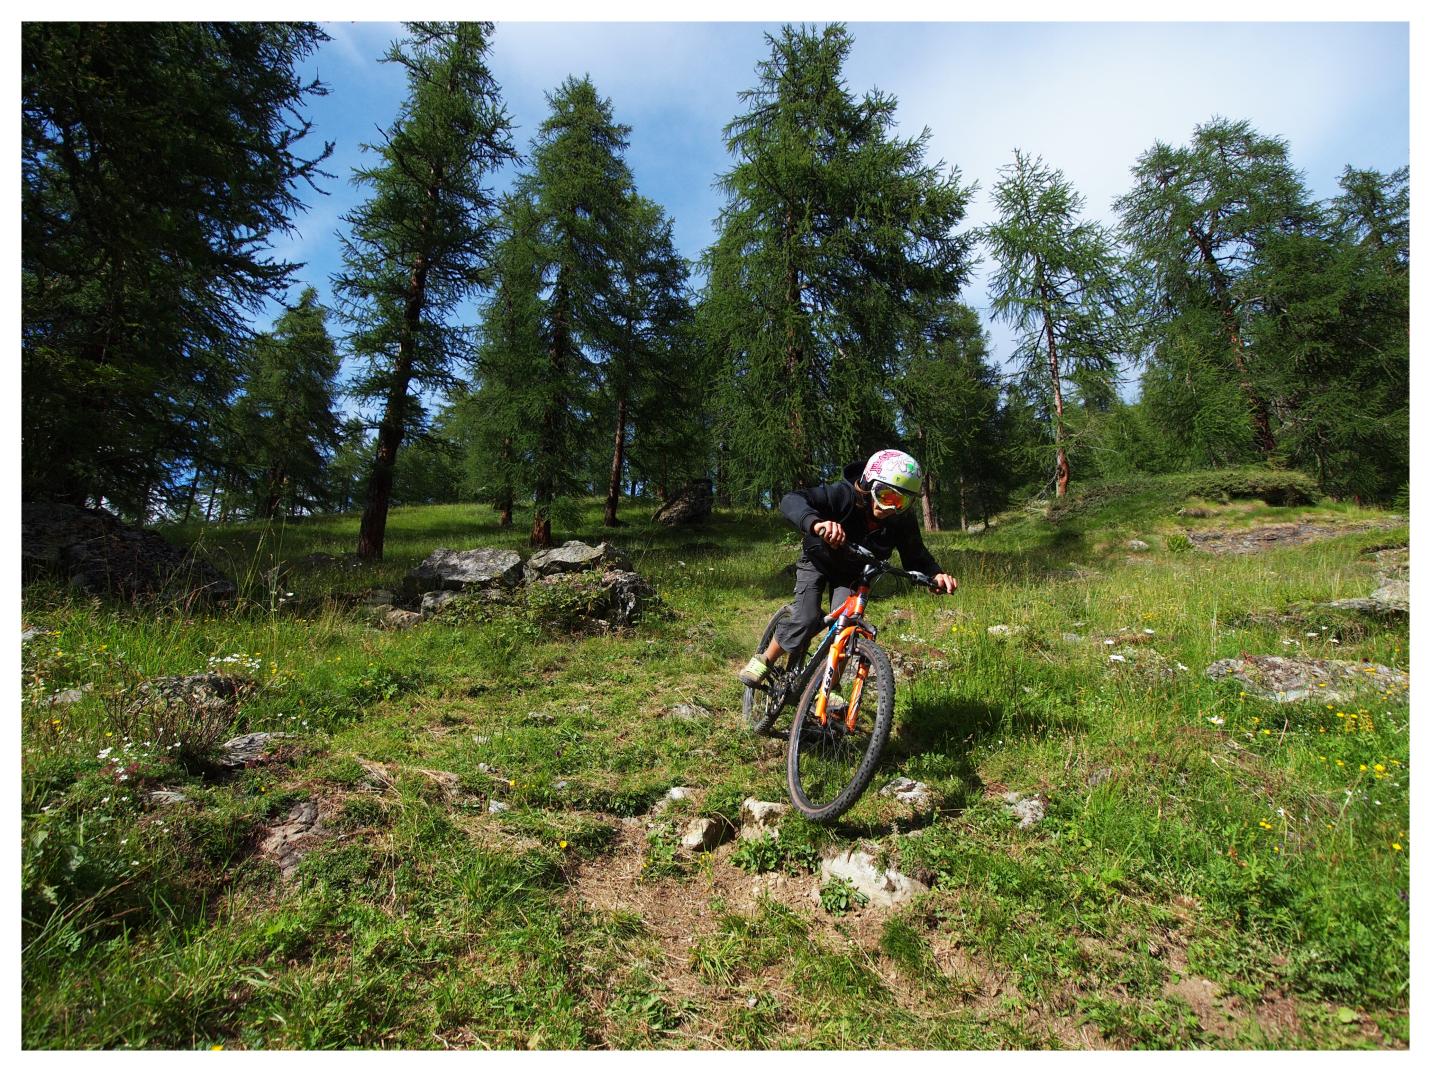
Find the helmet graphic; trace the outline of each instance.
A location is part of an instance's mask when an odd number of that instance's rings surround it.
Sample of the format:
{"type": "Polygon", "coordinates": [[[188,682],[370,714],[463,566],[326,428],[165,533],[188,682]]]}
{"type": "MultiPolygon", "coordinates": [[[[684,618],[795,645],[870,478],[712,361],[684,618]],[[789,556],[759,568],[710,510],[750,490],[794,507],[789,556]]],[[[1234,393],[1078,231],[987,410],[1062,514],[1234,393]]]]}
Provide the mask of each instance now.
{"type": "Polygon", "coordinates": [[[922,471],[917,461],[907,453],[887,448],[872,455],[867,462],[862,473],[862,482],[869,487],[877,502],[888,508],[905,509],[922,488],[922,471]]]}

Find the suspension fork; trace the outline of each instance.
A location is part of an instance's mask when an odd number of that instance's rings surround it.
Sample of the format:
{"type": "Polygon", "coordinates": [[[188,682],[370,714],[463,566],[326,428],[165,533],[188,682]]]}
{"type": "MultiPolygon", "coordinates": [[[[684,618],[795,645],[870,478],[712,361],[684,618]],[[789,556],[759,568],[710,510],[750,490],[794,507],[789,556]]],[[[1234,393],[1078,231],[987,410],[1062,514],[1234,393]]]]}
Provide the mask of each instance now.
{"type": "MultiPolygon", "coordinates": [[[[827,707],[829,695],[843,668],[848,644],[857,633],[873,639],[874,633],[862,620],[869,588],[862,584],[835,613],[832,631],[837,635],[830,647],[822,682],[816,699],[816,714],[822,728],[827,724],[827,707]]],[[[868,671],[867,665],[861,661],[856,673],[856,678],[847,707],[845,722],[847,729],[853,731],[858,709],[858,703],[868,671]]]]}

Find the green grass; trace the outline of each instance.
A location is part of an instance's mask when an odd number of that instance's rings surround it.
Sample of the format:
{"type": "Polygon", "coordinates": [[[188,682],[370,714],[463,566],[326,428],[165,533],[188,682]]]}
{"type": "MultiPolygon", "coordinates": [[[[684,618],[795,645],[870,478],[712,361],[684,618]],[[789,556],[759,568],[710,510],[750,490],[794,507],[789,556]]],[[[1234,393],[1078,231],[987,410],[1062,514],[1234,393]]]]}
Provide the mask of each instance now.
{"type": "Polygon", "coordinates": [[[626,528],[602,530],[595,502],[561,538],[615,539],[660,593],[663,612],[622,633],[564,634],[519,603],[394,632],[373,628],[360,603],[369,589],[393,586],[435,546],[524,548],[525,527],[502,531],[487,508],[454,506],[394,510],[383,564],[273,568],[317,551],[344,555],[356,540],[356,516],[186,531],[243,589],[233,607],[102,603],[39,584],[25,591],[22,666],[22,1033],[30,1048],[1070,1047],[1092,1038],[1119,1048],[1405,1046],[1409,1040],[1409,708],[1406,694],[1363,693],[1351,704],[1264,704],[1200,673],[1212,661],[1249,651],[1408,664],[1407,627],[1316,607],[1375,587],[1370,549],[1406,541],[1406,525],[1342,504],[1279,506],[1237,497],[1253,478],[1197,475],[1091,491],[1058,515],[1012,514],[985,534],[932,533],[929,545],[962,587],[943,601],[895,584],[879,590],[869,613],[902,666],[894,733],[875,786],[901,774],[927,782],[939,798],[933,816],[912,816],[872,790],[830,830],[787,819],[778,840],[730,845],[696,859],[676,847],[690,815],[737,817],[742,798],[784,800],[783,754],[744,734],[734,674],[770,613],[788,598],[797,541],[776,517],[727,510],[688,532],[654,528],[630,505],[626,528]],[[273,761],[222,777],[166,738],[204,726],[159,726],[133,701],[139,681],[213,666],[256,679],[221,736],[262,729],[293,734],[273,761]],[[908,908],[883,916],[817,875],[820,851],[859,842],[933,888],[908,908]],[[1172,538],[1197,527],[1237,527],[1306,518],[1326,523],[1385,522],[1386,526],[1250,556],[1213,557],[1172,538]],[[318,803],[325,830],[288,880],[256,851],[266,829],[302,799],[318,803]],[[1177,985],[1206,979],[1234,1018],[1216,1032],[1177,985]],[[1043,823],[1021,830],[1000,799],[1004,790],[1040,793],[1049,803],[1043,823]],[[673,784],[696,788],[700,806],[648,815],[673,784]],[[744,899],[752,883],[777,881],[791,894],[744,899]],[[703,706],[708,721],[673,717],[676,704],[703,706]],[[50,705],[60,691],[88,688],[76,704],[50,705]],[[162,787],[187,799],[160,806],[148,794],[162,787]],[[1273,1002],[1295,1016],[1259,1016],[1273,1002]]]}

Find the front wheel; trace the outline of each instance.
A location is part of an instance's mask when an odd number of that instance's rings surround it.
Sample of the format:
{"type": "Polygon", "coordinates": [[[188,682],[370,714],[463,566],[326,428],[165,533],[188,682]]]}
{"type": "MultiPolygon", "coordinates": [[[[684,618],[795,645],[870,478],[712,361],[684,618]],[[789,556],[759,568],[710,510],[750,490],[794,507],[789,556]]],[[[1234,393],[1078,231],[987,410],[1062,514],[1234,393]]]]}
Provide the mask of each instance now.
{"type": "Polygon", "coordinates": [[[831,822],[854,805],[871,780],[892,727],[894,707],[894,676],[888,657],[874,642],[862,636],[852,638],[841,676],[849,703],[845,709],[829,703],[825,725],[821,725],[815,709],[824,673],[817,672],[806,687],[796,711],[787,754],[787,784],[792,801],[800,812],[815,822],[831,822]],[[863,675],[863,684],[856,696],[855,683],[863,675]]]}

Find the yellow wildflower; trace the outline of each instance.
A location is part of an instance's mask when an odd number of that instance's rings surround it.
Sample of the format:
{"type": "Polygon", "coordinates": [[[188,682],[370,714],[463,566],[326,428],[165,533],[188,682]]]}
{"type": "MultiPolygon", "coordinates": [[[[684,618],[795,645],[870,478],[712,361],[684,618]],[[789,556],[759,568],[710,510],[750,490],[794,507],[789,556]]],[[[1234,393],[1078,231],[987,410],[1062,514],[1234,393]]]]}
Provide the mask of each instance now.
{"type": "Polygon", "coordinates": [[[1394,842],[1391,845],[1392,850],[1396,852],[1402,852],[1402,844],[1394,842]]]}

